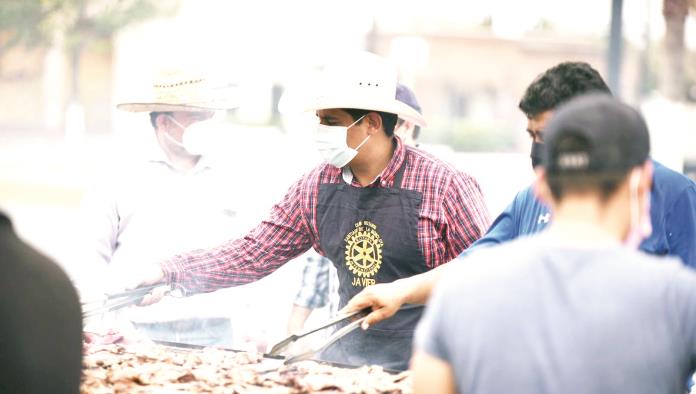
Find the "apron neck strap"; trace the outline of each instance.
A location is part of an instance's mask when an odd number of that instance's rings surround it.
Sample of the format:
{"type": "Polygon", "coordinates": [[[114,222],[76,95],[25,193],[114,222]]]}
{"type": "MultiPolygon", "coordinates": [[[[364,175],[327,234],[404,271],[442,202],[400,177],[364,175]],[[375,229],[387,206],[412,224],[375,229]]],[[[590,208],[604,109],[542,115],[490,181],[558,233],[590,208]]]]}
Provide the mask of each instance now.
{"type": "Polygon", "coordinates": [[[404,159],[400,167],[397,171],[394,177],[393,188],[401,188],[402,184],[403,174],[407,165],[407,159],[406,152],[404,152],[404,159]]]}

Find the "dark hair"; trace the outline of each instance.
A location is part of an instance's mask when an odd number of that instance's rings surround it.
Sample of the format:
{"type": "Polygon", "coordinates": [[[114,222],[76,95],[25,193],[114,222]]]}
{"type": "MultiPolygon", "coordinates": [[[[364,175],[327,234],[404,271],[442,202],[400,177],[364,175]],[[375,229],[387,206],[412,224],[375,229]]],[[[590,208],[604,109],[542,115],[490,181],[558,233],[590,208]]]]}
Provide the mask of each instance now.
{"type": "MultiPolygon", "coordinates": [[[[602,201],[606,201],[612,196],[628,174],[628,171],[596,172],[591,172],[579,171],[576,173],[571,173],[558,174],[548,173],[547,180],[551,194],[556,201],[561,201],[568,193],[575,194],[598,192],[602,201]]],[[[575,152],[582,153],[591,150],[590,143],[587,139],[580,135],[574,134],[570,134],[563,137],[557,142],[553,153],[553,157],[557,157],[559,152],[563,152],[570,153],[575,152]]]]}
{"type": "Polygon", "coordinates": [[[156,129],[156,120],[159,115],[170,115],[173,113],[171,112],[150,112],[149,114],[152,127],[156,129]]]}
{"type": "Polygon", "coordinates": [[[390,137],[394,135],[394,130],[398,117],[396,114],[387,113],[378,111],[367,110],[359,109],[345,108],[341,109],[349,114],[350,114],[354,121],[367,114],[373,112],[377,113],[381,117],[384,130],[386,135],[390,137]]]}
{"type": "Polygon", "coordinates": [[[584,62],[563,62],[547,70],[538,76],[528,87],[519,103],[519,108],[530,118],[548,110],[552,110],[560,104],[576,96],[586,93],[595,91],[611,94],[610,90],[598,72],[588,64],[584,62]]]}

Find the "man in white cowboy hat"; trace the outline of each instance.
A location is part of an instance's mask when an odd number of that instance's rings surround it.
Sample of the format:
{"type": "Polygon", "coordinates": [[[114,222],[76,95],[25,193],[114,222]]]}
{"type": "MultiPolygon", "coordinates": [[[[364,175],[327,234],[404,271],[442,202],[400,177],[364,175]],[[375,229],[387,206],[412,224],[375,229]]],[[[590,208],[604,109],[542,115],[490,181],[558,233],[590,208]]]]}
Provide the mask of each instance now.
{"type": "MultiPolygon", "coordinates": [[[[489,216],[477,181],[447,164],[404,143],[392,134],[398,117],[425,126],[424,117],[411,107],[396,99],[397,72],[386,60],[375,55],[362,53],[344,55],[342,62],[326,68],[321,90],[309,109],[315,111],[320,122],[316,132],[316,143],[326,160],[296,182],[281,201],[273,207],[269,217],[244,237],[231,240],[215,248],[182,254],[158,264],[143,266],[133,284],[166,282],[181,285],[193,293],[206,292],[256,281],[312,247],[335,264],[338,272],[341,305],[366,286],[418,274],[452,260],[484,233],[489,223],[489,216]]],[[[407,369],[414,327],[422,313],[422,307],[405,307],[397,318],[365,331],[357,330],[337,342],[320,356],[326,360],[356,365],[376,364],[395,369],[407,369]]],[[[157,301],[159,294],[145,296],[144,304],[157,301]]]]}
{"type": "MultiPolygon", "coordinates": [[[[288,322],[287,330],[288,334],[293,334],[301,331],[310,316],[314,310],[328,306],[328,316],[334,316],[338,309],[338,280],[335,269],[328,258],[311,253],[308,258],[302,273],[302,282],[294,301],[288,322]]],[[[420,134],[421,127],[410,121],[399,118],[394,128],[394,135],[398,136],[405,145],[409,146],[418,147],[417,141],[420,134]]],[[[405,84],[397,83],[396,92],[396,99],[408,105],[422,114],[421,108],[413,91],[405,84]]]]}
{"type": "MultiPolygon", "coordinates": [[[[152,127],[150,148],[143,158],[137,157],[120,164],[116,174],[105,178],[106,185],[94,188],[86,197],[82,208],[83,212],[85,264],[98,267],[105,280],[99,284],[101,293],[110,287],[104,283],[110,281],[117,285],[120,280],[114,273],[128,274],[137,264],[160,259],[194,248],[216,245],[235,232],[239,232],[233,191],[229,187],[231,180],[203,156],[193,151],[184,143],[196,127],[212,117],[215,111],[236,107],[233,86],[212,81],[204,75],[184,70],[161,71],[155,78],[150,97],[117,105],[120,110],[148,114],[152,127]]],[[[230,296],[223,292],[174,301],[170,299],[151,307],[117,311],[116,321],[107,318],[106,326],[124,327],[122,322],[132,322],[138,332],[152,339],[195,344],[232,346],[232,329],[229,304],[230,296]]]]}

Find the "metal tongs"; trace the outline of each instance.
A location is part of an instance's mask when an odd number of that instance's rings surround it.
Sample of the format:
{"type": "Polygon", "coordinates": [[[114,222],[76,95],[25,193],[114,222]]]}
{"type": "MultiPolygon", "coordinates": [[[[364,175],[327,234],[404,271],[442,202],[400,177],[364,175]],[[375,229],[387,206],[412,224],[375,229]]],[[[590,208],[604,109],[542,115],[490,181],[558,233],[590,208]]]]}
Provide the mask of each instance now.
{"type": "Polygon", "coordinates": [[[113,311],[137,304],[148,294],[157,288],[166,287],[165,295],[171,294],[173,288],[169,285],[164,285],[160,283],[155,285],[140,287],[135,289],[117,293],[105,294],[104,297],[82,303],[83,317],[84,318],[100,315],[104,313],[113,311]]]}
{"type": "Polygon", "coordinates": [[[316,327],[304,331],[298,334],[294,334],[281,341],[272,347],[268,355],[273,356],[286,355],[285,364],[293,363],[298,361],[305,360],[327,348],[341,338],[358,328],[371,311],[371,308],[366,308],[361,310],[340,314],[328,321],[316,327]],[[351,322],[335,332],[324,341],[315,346],[296,354],[288,351],[297,341],[314,333],[347,321],[351,322]]]}

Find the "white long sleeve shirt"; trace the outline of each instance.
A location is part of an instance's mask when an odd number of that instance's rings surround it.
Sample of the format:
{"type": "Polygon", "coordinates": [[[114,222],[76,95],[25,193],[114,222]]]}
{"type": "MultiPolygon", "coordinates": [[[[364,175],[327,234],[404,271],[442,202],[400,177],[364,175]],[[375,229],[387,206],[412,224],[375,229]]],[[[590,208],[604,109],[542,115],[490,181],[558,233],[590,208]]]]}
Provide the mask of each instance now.
{"type": "MultiPolygon", "coordinates": [[[[146,158],[136,159],[134,164],[122,168],[112,177],[107,177],[105,184],[88,193],[83,204],[81,215],[84,229],[84,266],[90,266],[92,291],[113,288],[113,284],[109,284],[109,268],[119,265],[130,265],[156,263],[179,253],[199,248],[210,247],[243,234],[253,223],[240,218],[243,205],[241,187],[230,174],[215,168],[202,158],[193,169],[185,173],[174,169],[153,138],[153,144],[146,158]]],[[[228,305],[239,290],[227,289],[212,293],[179,299],[167,297],[159,303],[148,307],[130,308],[119,314],[130,320],[138,322],[166,321],[194,317],[229,317],[231,309],[228,305]]]]}

